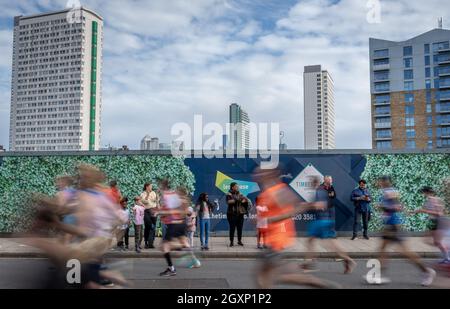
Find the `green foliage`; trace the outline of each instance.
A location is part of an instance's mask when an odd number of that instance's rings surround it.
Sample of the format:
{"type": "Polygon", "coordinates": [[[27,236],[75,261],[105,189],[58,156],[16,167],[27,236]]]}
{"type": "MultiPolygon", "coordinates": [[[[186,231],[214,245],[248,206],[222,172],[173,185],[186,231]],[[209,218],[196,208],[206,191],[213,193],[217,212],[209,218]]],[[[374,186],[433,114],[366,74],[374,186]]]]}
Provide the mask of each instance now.
{"type": "Polygon", "coordinates": [[[151,182],[156,185],[158,179],[168,178],[174,187],[185,186],[190,192],[194,191],[195,177],[184,163],[182,158],[178,158],[167,156],[154,156],[137,155],[133,156],[56,156],[34,157],[4,157],[0,167],[0,196],[2,203],[0,207],[0,232],[17,232],[23,230],[30,222],[30,213],[28,212],[30,203],[29,199],[32,193],[40,193],[50,195],[57,193],[54,183],[55,177],[63,175],[73,175],[78,164],[83,162],[95,165],[105,172],[109,180],[117,180],[122,194],[131,199],[141,193],[145,182],[151,182]]]}
{"type": "MultiPolygon", "coordinates": [[[[444,185],[444,180],[450,177],[450,155],[446,154],[395,154],[391,155],[382,154],[378,155],[366,155],[367,163],[361,178],[366,179],[374,201],[372,206],[376,205],[380,197],[380,191],[376,187],[378,176],[387,175],[391,176],[395,187],[398,189],[401,195],[401,201],[407,210],[413,210],[422,207],[424,200],[423,196],[418,191],[424,186],[431,186],[437,191],[439,196],[448,200],[448,186],[444,185]]],[[[409,231],[424,231],[427,227],[429,221],[426,215],[405,215],[404,228],[409,231]]],[[[380,230],[382,226],[381,217],[379,211],[374,211],[370,225],[370,230],[380,230]]]]}

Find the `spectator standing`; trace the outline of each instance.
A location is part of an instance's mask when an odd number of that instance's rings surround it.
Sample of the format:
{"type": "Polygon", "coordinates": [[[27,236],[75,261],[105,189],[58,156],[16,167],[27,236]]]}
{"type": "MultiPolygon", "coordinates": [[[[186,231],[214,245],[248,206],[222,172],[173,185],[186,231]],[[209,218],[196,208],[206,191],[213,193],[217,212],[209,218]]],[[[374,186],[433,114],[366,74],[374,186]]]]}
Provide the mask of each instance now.
{"type": "Polygon", "coordinates": [[[129,249],[129,234],[130,216],[130,212],[128,208],[128,197],[127,199],[126,197],[121,199],[120,206],[121,204],[123,210],[124,216],[127,220],[127,222],[120,227],[117,239],[118,239],[118,243],[117,245],[120,249],[124,251],[129,249]]]}
{"type": "Polygon", "coordinates": [[[214,209],[213,204],[209,200],[208,193],[201,193],[197,201],[196,206],[196,210],[198,214],[199,222],[200,234],[201,250],[209,250],[208,239],[209,241],[210,223],[210,219],[214,209]]]}
{"type": "Polygon", "coordinates": [[[194,247],[194,234],[196,230],[196,215],[194,209],[191,207],[189,207],[187,213],[186,217],[187,235],[191,249],[192,248],[194,247]]]}
{"type": "Polygon", "coordinates": [[[145,247],[146,249],[150,248],[154,248],[154,242],[155,234],[157,219],[156,211],[158,207],[158,198],[156,192],[154,192],[151,183],[145,183],[144,186],[143,191],[140,196],[141,202],[145,209],[144,222],[144,235],[145,247]]]}
{"type": "Polygon", "coordinates": [[[242,239],[242,233],[244,221],[244,217],[248,212],[249,204],[249,200],[243,195],[239,192],[239,188],[238,183],[234,182],[230,184],[230,189],[227,194],[226,199],[228,206],[227,213],[227,217],[229,224],[229,229],[230,247],[234,247],[234,238],[235,230],[237,230],[238,244],[239,246],[243,246],[242,239]]]}
{"type": "Polygon", "coordinates": [[[360,222],[360,217],[362,221],[363,233],[363,237],[368,240],[369,239],[368,234],[368,223],[370,219],[370,215],[371,211],[370,207],[371,199],[370,193],[366,186],[366,181],[362,179],[359,182],[359,186],[352,191],[351,198],[354,204],[354,214],[353,235],[351,239],[352,240],[356,239],[357,237],[358,226],[360,222]]]}
{"type": "Polygon", "coordinates": [[[135,204],[133,208],[135,237],[135,249],[137,253],[140,253],[142,248],[141,247],[143,230],[145,209],[142,205],[140,197],[136,197],[134,200],[135,204]]]}
{"type": "Polygon", "coordinates": [[[335,207],[334,203],[336,198],[336,192],[333,186],[333,177],[328,175],[324,177],[324,181],[320,188],[321,189],[326,191],[328,195],[327,201],[328,205],[327,208],[329,212],[330,217],[333,222],[333,224],[332,228],[330,232],[331,234],[330,236],[334,238],[336,237],[336,231],[335,226],[336,216],[335,207]]]}

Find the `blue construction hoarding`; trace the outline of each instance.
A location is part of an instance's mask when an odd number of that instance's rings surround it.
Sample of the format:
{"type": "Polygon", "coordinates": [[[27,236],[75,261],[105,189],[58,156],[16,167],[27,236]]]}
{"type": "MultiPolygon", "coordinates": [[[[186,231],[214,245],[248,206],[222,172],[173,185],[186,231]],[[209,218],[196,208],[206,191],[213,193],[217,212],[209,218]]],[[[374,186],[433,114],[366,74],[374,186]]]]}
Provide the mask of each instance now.
{"type": "MultiPolygon", "coordinates": [[[[353,205],[350,199],[351,191],[356,187],[365,166],[366,160],[362,154],[341,154],[293,153],[293,154],[280,154],[280,161],[282,169],[283,179],[298,196],[302,200],[307,200],[310,196],[308,178],[312,175],[322,176],[329,175],[333,177],[333,182],[336,192],[335,208],[336,212],[336,231],[348,231],[352,229],[353,219],[353,205]]],[[[194,199],[202,192],[208,193],[211,201],[217,200],[219,205],[214,214],[211,225],[213,232],[221,233],[228,230],[228,224],[226,218],[227,207],[225,197],[230,182],[235,181],[240,185],[241,191],[254,203],[260,189],[252,179],[252,172],[259,163],[259,159],[241,158],[228,159],[224,158],[207,159],[203,158],[187,158],[184,163],[190,167],[196,179],[194,199]]],[[[305,231],[307,222],[313,218],[309,213],[295,217],[296,226],[298,231],[305,231]]],[[[255,207],[245,220],[244,231],[248,232],[256,229],[254,219],[255,207]]]]}

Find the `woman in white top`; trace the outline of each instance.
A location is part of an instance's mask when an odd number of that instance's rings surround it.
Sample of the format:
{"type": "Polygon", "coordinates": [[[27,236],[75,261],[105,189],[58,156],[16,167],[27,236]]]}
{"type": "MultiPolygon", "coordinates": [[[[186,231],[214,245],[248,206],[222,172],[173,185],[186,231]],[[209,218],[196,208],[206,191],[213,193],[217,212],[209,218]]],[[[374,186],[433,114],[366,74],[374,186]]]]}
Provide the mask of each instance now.
{"type": "Polygon", "coordinates": [[[154,248],[155,228],[156,230],[157,217],[155,211],[158,207],[158,201],[157,194],[153,191],[151,183],[145,183],[143,190],[140,196],[143,205],[145,209],[144,218],[144,235],[145,247],[146,249],[150,248],[154,248]]]}

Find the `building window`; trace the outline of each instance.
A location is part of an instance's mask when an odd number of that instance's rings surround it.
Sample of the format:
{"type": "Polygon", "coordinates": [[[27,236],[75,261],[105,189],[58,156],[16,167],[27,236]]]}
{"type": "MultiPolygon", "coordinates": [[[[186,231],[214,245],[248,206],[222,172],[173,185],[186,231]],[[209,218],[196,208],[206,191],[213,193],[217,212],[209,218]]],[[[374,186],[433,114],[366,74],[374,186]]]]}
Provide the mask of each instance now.
{"type": "Polygon", "coordinates": [[[406,80],[410,79],[414,79],[414,77],[413,70],[409,70],[411,69],[407,70],[404,70],[404,79],[406,80]]]}
{"type": "Polygon", "coordinates": [[[389,71],[377,71],[379,72],[374,72],[374,79],[375,81],[388,80],[389,78],[389,71]]]}
{"type": "Polygon", "coordinates": [[[392,134],[391,136],[391,130],[377,130],[376,133],[376,137],[379,138],[391,138],[392,134]]]}
{"type": "Polygon", "coordinates": [[[404,84],[404,90],[407,91],[413,91],[414,89],[414,82],[412,81],[405,81],[404,84]]]}
{"type": "Polygon", "coordinates": [[[441,74],[450,74],[450,66],[442,66],[438,68],[438,75],[441,74]]]}
{"type": "Polygon", "coordinates": [[[416,148],[416,144],[415,140],[407,140],[406,144],[406,148],[409,149],[414,149],[416,148]]]}
{"type": "Polygon", "coordinates": [[[405,108],[405,114],[408,115],[414,115],[415,111],[415,109],[414,105],[406,105],[405,108]]]}
{"type": "Polygon", "coordinates": [[[449,49],[449,42],[447,41],[445,42],[443,42],[433,43],[433,52],[438,52],[439,50],[448,49],[449,49]]]}
{"type": "Polygon", "coordinates": [[[391,142],[389,141],[378,141],[376,144],[377,149],[391,149],[392,147],[391,142]]]}
{"type": "Polygon", "coordinates": [[[450,127],[445,127],[441,128],[439,126],[436,130],[436,137],[440,138],[443,137],[450,137],[450,127]]]}
{"type": "Polygon", "coordinates": [[[433,124],[433,120],[431,115],[428,115],[427,118],[427,125],[430,126],[433,124]]]}
{"type": "Polygon", "coordinates": [[[389,64],[389,58],[385,58],[387,59],[375,59],[374,62],[374,66],[384,65],[389,64]]]}
{"type": "Polygon", "coordinates": [[[426,86],[426,89],[431,89],[431,80],[427,79],[425,82],[426,86]]]}
{"type": "Polygon", "coordinates": [[[412,93],[405,93],[404,96],[404,102],[407,103],[413,103],[414,101],[414,94],[412,93]]]}
{"type": "Polygon", "coordinates": [[[428,128],[427,130],[427,134],[428,138],[432,138],[433,136],[433,129],[432,128],[428,128]]]}
{"type": "Polygon", "coordinates": [[[375,91],[379,92],[380,91],[389,91],[390,87],[388,86],[390,86],[389,82],[384,82],[380,83],[375,83],[375,91]]]}
{"type": "Polygon", "coordinates": [[[425,66],[430,66],[430,56],[425,56],[425,66]]]}
{"type": "Polygon", "coordinates": [[[405,119],[406,125],[407,127],[411,127],[415,126],[415,121],[414,117],[406,117],[405,119]]]}
{"type": "Polygon", "coordinates": [[[426,113],[431,113],[432,111],[431,104],[426,104],[426,113]]]}
{"type": "Polygon", "coordinates": [[[389,115],[390,113],[390,107],[388,106],[382,106],[380,107],[376,107],[375,110],[375,115],[389,115]]]}
{"type": "Polygon", "coordinates": [[[376,95],[375,98],[375,103],[379,104],[382,103],[390,103],[390,95],[388,94],[386,95],[376,95]]]}
{"type": "Polygon", "coordinates": [[[404,58],[404,67],[407,68],[412,68],[413,64],[413,58],[404,58]]]}
{"type": "Polygon", "coordinates": [[[431,76],[431,68],[427,67],[426,69],[425,67],[425,76],[426,78],[430,78],[431,76]]]}
{"type": "Polygon", "coordinates": [[[436,64],[439,62],[439,55],[438,54],[434,54],[433,57],[433,63],[436,64]]]}
{"type": "Polygon", "coordinates": [[[403,47],[403,56],[412,56],[413,50],[412,46],[407,46],[403,47]]]}
{"type": "Polygon", "coordinates": [[[430,44],[425,44],[424,47],[424,52],[425,54],[429,54],[430,52],[430,44]]]}
{"type": "Polygon", "coordinates": [[[375,50],[374,53],[374,57],[377,58],[385,57],[389,57],[389,49],[385,49],[381,50],[375,50]]]}
{"type": "Polygon", "coordinates": [[[407,138],[415,138],[416,136],[415,129],[408,129],[407,128],[406,133],[407,138]]]}
{"type": "Polygon", "coordinates": [[[427,148],[429,149],[433,149],[433,141],[432,140],[428,140],[427,144],[427,148]]]}

